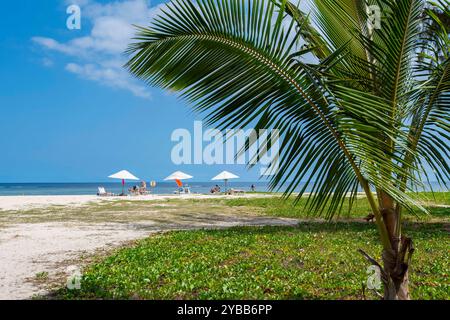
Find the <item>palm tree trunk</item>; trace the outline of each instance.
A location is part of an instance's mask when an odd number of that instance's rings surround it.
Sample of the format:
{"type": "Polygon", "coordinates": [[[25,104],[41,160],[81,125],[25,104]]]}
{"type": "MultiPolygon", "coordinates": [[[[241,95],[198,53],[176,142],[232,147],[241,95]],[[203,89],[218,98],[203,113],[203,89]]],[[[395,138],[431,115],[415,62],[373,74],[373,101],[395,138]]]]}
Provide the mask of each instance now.
{"type": "Polygon", "coordinates": [[[407,271],[402,278],[391,278],[389,282],[384,284],[384,300],[410,300],[409,287],[409,279],[407,271]]]}
{"type": "Polygon", "coordinates": [[[411,239],[407,238],[402,238],[400,248],[400,250],[396,252],[393,250],[388,251],[386,250],[383,251],[383,261],[384,269],[382,274],[384,287],[384,300],[410,300],[409,285],[409,266],[410,268],[412,254],[414,250],[411,239]]]}
{"type": "Polygon", "coordinates": [[[376,260],[367,255],[364,251],[360,251],[371,263],[380,267],[381,271],[382,280],[384,287],[384,300],[410,300],[409,287],[408,269],[410,262],[413,249],[411,240],[408,238],[399,239],[397,235],[398,228],[397,217],[397,213],[395,209],[395,203],[391,197],[385,192],[381,190],[377,190],[378,200],[378,206],[369,187],[367,182],[362,179],[362,184],[370,205],[374,213],[383,246],[383,267],[380,266],[376,260]]]}
{"type": "Polygon", "coordinates": [[[409,268],[411,261],[412,254],[414,250],[411,238],[402,237],[400,230],[400,222],[398,218],[399,212],[396,207],[395,202],[387,193],[382,190],[377,191],[380,209],[391,243],[391,249],[384,248],[382,256],[383,264],[383,268],[384,300],[410,300],[409,285],[409,268]]]}

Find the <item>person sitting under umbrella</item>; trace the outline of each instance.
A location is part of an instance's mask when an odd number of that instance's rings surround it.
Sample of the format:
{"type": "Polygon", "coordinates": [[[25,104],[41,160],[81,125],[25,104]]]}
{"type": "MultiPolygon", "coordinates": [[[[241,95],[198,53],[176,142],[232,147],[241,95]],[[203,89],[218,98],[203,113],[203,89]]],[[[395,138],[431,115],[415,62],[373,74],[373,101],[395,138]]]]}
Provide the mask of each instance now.
{"type": "Polygon", "coordinates": [[[212,194],[219,193],[221,192],[221,190],[220,186],[216,185],[211,189],[210,193],[211,192],[212,194]]]}

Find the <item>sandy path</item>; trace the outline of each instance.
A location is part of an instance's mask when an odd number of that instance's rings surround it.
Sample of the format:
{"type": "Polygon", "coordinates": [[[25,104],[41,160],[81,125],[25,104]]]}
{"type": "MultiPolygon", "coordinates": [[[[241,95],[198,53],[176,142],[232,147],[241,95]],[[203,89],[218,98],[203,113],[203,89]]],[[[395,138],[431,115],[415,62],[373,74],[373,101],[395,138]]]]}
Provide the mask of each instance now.
{"type": "Polygon", "coordinates": [[[23,210],[41,207],[60,205],[64,205],[79,206],[84,205],[90,202],[95,202],[99,201],[100,197],[94,196],[86,196],[80,195],[82,196],[0,196],[0,210],[23,210]]]}
{"type": "MultiPolygon", "coordinates": [[[[177,229],[208,228],[218,228],[242,225],[294,225],[299,222],[293,219],[271,218],[260,216],[230,214],[224,213],[184,213],[169,215],[164,220],[158,219],[162,213],[156,211],[147,213],[145,221],[132,221],[125,223],[97,223],[65,222],[21,223],[0,228],[0,299],[27,299],[37,294],[46,294],[45,290],[29,279],[36,279],[37,273],[48,272],[48,279],[61,278],[61,274],[67,274],[67,260],[72,260],[80,262],[79,257],[87,253],[93,253],[99,249],[111,249],[131,240],[147,237],[154,232],[177,229]]],[[[18,199],[26,200],[21,206],[30,207],[60,204],[68,204],[79,205],[96,199],[84,197],[82,201],[76,200],[72,197],[59,197],[53,201],[45,197],[25,197],[18,199]]]]}
{"type": "Polygon", "coordinates": [[[48,272],[50,278],[60,272],[66,272],[65,268],[57,265],[65,260],[75,258],[85,252],[93,252],[98,248],[119,246],[122,242],[146,236],[149,232],[134,230],[129,230],[106,225],[98,226],[65,226],[61,224],[54,223],[50,224],[20,224],[1,230],[0,235],[0,299],[27,299],[36,294],[46,293],[34,285],[31,281],[27,281],[27,278],[35,278],[37,273],[48,272]]]}

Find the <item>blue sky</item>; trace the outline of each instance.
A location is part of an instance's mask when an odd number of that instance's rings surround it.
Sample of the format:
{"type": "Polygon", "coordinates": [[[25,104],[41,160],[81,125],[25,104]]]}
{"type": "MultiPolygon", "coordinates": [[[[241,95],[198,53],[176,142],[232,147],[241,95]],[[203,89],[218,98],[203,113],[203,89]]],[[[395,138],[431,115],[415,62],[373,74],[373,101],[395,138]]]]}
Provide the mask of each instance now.
{"type": "Polygon", "coordinates": [[[244,166],[208,166],[204,165],[175,166],[170,159],[171,150],[175,144],[170,139],[172,131],[178,128],[192,129],[194,120],[201,120],[200,116],[192,114],[189,107],[175,96],[158,89],[148,87],[131,78],[121,67],[125,57],[121,54],[130,34],[128,27],[131,23],[144,24],[157,12],[157,6],[165,1],[123,0],[116,2],[85,0],[72,1],[56,0],[24,1],[6,1],[1,5],[4,13],[0,20],[0,104],[1,108],[0,127],[0,182],[87,182],[104,181],[109,174],[126,168],[141,178],[160,180],[175,170],[182,170],[193,174],[197,181],[206,181],[221,170],[229,170],[241,175],[243,181],[256,181],[259,176],[259,170],[247,171],[244,166]],[[82,11],[81,30],[68,30],[66,26],[68,4],[78,3],[82,11]]]}

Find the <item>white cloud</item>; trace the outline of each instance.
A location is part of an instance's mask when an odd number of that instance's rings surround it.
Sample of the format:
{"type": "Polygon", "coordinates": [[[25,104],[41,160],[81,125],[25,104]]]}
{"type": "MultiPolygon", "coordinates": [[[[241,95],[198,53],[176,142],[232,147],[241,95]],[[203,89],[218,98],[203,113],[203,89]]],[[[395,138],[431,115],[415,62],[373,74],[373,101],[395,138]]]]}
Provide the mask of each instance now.
{"type": "Polygon", "coordinates": [[[76,54],[75,48],[64,44],[62,44],[55,40],[50,38],[40,37],[33,37],[32,40],[36,43],[48,49],[56,51],[67,54],[74,55],[76,54]]]}
{"type": "Polygon", "coordinates": [[[82,21],[82,27],[91,26],[88,35],[78,37],[66,42],[61,42],[52,38],[38,36],[31,38],[34,43],[47,50],[62,54],[73,60],[67,64],[65,69],[85,79],[98,82],[111,87],[128,90],[138,97],[149,98],[150,94],[145,86],[139,83],[129,75],[122,67],[126,61],[123,54],[135,33],[133,24],[147,26],[160,9],[161,5],[152,7],[147,0],[126,0],[113,2],[105,4],[89,0],[69,0],[66,4],[76,4],[81,7],[82,21]]]}
{"type": "Polygon", "coordinates": [[[121,89],[125,89],[131,92],[136,96],[144,98],[150,98],[150,93],[142,86],[136,84],[129,80],[129,76],[126,71],[112,67],[100,66],[93,64],[87,64],[81,65],[74,63],[68,63],[65,68],[69,72],[76,74],[86,79],[102,83],[102,84],[121,89]]]}

